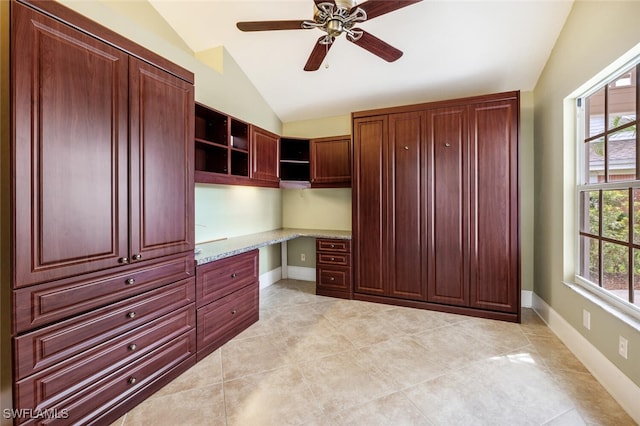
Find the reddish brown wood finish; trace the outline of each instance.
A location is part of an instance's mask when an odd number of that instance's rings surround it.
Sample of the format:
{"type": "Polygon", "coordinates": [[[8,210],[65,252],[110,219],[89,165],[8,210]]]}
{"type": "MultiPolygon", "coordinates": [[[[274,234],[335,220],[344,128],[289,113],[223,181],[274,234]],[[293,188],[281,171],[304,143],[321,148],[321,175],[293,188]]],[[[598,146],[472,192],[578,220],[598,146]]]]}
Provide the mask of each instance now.
{"type": "Polygon", "coordinates": [[[385,261],[386,257],[383,226],[386,222],[383,193],[387,177],[383,165],[383,153],[388,144],[388,119],[385,115],[380,117],[354,119],[352,128],[354,133],[354,177],[358,177],[353,181],[353,227],[354,245],[353,249],[354,265],[354,292],[385,295],[384,283],[386,278],[385,261]]]}
{"type": "Polygon", "coordinates": [[[476,164],[475,173],[471,175],[470,190],[471,231],[470,240],[470,300],[471,306],[496,311],[519,312],[520,300],[519,271],[519,235],[518,138],[519,106],[517,98],[479,104],[470,107],[470,148],[469,152],[471,164],[476,164]]]}
{"type": "Polygon", "coordinates": [[[423,260],[426,256],[427,237],[425,231],[425,215],[426,195],[423,170],[425,169],[424,147],[425,119],[421,112],[389,115],[389,140],[385,155],[388,171],[386,182],[385,207],[386,226],[385,232],[386,260],[388,267],[386,295],[393,297],[422,300],[426,299],[426,264],[423,260]]]}
{"type": "Polygon", "coordinates": [[[272,133],[266,131],[255,126],[251,126],[251,180],[268,182],[277,185],[279,181],[279,166],[280,148],[279,137],[272,133]]]}
{"type": "MultiPolygon", "coordinates": [[[[195,300],[195,279],[191,278],[168,285],[102,308],[33,331],[14,338],[14,375],[17,380],[73,357],[77,357],[82,353],[145,324],[161,316],[175,311],[179,308],[192,304],[195,300]]],[[[87,357],[86,353],[80,357],[87,357]]]]}
{"type": "Polygon", "coordinates": [[[130,265],[117,272],[104,272],[83,275],[63,280],[33,286],[14,291],[13,295],[14,313],[14,333],[18,334],[33,328],[38,327],[125,299],[176,281],[194,276],[193,255],[189,253],[165,258],[143,265],[130,265]]]}
{"type": "Polygon", "coordinates": [[[255,282],[197,310],[197,335],[198,361],[211,353],[259,319],[259,282],[255,282]]]}
{"type": "Polygon", "coordinates": [[[429,273],[428,286],[428,301],[465,306],[469,306],[468,265],[467,245],[468,237],[468,193],[467,189],[468,175],[467,107],[456,107],[427,110],[427,146],[430,150],[429,183],[430,192],[429,203],[430,207],[428,233],[433,246],[429,249],[428,264],[429,273]]]}
{"type": "Polygon", "coordinates": [[[352,284],[351,251],[351,241],[347,240],[325,239],[316,239],[316,294],[347,299],[352,299],[352,284]]]}
{"type": "Polygon", "coordinates": [[[131,232],[130,245],[131,260],[140,255],[143,260],[194,249],[194,217],[193,213],[194,193],[193,135],[194,131],[194,87],[190,84],[135,58],[130,58],[130,156],[130,210],[131,214],[130,225],[131,232]]]}
{"type": "Polygon", "coordinates": [[[116,266],[120,258],[128,256],[127,180],[128,144],[128,56],[116,49],[17,3],[12,3],[13,37],[12,55],[14,140],[15,251],[14,288],[116,266]]]}
{"type": "Polygon", "coordinates": [[[259,280],[258,250],[253,251],[234,256],[199,266],[197,269],[197,306],[200,307],[259,280]]]}
{"type": "Polygon", "coordinates": [[[520,312],[518,151],[519,92],[508,92],[485,96],[353,113],[354,145],[354,298],[440,310],[519,322],[520,312]],[[415,151],[415,156],[404,155],[403,151],[415,151]]]}
{"type": "Polygon", "coordinates": [[[349,136],[334,137],[314,139],[310,140],[310,152],[311,156],[310,165],[310,178],[312,187],[326,187],[329,185],[332,187],[347,187],[351,186],[351,140],[349,136]]]}

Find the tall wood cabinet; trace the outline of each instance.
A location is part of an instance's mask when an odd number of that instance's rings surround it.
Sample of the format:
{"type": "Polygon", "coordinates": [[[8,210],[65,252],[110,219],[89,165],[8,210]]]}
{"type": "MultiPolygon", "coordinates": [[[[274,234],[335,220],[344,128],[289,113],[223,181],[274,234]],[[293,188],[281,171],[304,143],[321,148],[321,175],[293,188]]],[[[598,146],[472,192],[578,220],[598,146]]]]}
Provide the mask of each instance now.
{"type": "MultiPolygon", "coordinates": [[[[193,181],[193,74],[54,2],[35,1],[11,2],[11,42],[13,190],[13,328],[14,408],[29,410],[55,409],[64,414],[64,424],[111,421],[195,362],[195,311],[193,181]]],[[[22,418],[16,422],[30,424],[33,419],[22,418]]]]}
{"type": "Polygon", "coordinates": [[[384,302],[514,321],[520,317],[518,156],[519,118],[519,92],[510,92],[486,96],[357,113],[353,113],[354,151],[353,221],[354,225],[354,298],[384,302]]]}

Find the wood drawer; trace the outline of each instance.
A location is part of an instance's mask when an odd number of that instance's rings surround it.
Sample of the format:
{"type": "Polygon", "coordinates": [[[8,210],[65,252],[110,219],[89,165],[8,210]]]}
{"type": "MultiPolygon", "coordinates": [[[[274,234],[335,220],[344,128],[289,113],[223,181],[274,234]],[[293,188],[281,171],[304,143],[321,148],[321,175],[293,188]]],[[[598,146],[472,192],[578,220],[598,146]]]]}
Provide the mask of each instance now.
{"type": "Polygon", "coordinates": [[[317,263],[323,265],[331,265],[346,266],[350,266],[351,262],[350,261],[350,254],[329,253],[317,252],[317,263]]]}
{"type": "Polygon", "coordinates": [[[259,274],[258,250],[252,251],[198,266],[196,269],[197,285],[197,302],[198,308],[208,303],[230,294],[258,280],[259,274]]]}
{"type": "Polygon", "coordinates": [[[197,327],[198,359],[215,350],[253,323],[259,319],[259,288],[258,281],[227,296],[198,309],[197,314],[197,327]]]}
{"type": "Polygon", "coordinates": [[[317,252],[321,251],[330,252],[336,252],[351,253],[351,240],[331,239],[316,239],[316,248],[317,252]]]}
{"type": "MultiPolygon", "coordinates": [[[[177,369],[182,369],[195,364],[195,330],[191,330],[141,357],[127,366],[113,373],[85,386],[70,386],[68,398],[58,402],[50,404],[46,400],[38,406],[36,410],[49,409],[68,416],[62,423],[66,424],[87,424],[93,419],[114,408],[119,404],[126,403],[127,399],[143,391],[166,375],[170,374],[177,369]]],[[[56,420],[33,419],[25,424],[56,424],[56,420]]]]}
{"type": "Polygon", "coordinates": [[[194,267],[193,252],[165,258],[161,261],[150,263],[143,267],[135,264],[124,271],[120,269],[115,273],[105,274],[104,272],[84,275],[70,279],[20,289],[13,292],[14,302],[14,330],[16,334],[91,310],[189,277],[194,276],[194,267]]]}
{"type": "Polygon", "coordinates": [[[18,381],[15,388],[16,392],[14,396],[17,409],[32,409],[43,406],[49,406],[69,397],[79,388],[83,388],[121,368],[126,366],[165,343],[185,333],[195,329],[195,304],[190,304],[109,341],[88,350],[51,367],[18,381]]]}
{"type": "Polygon", "coordinates": [[[322,266],[316,268],[317,274],[317,281],[316,285],[318,289],[322,289],[349,292],[351,289],[351,267],[331,266],[328,267],[322,266]]]}
{"type": "Polygon", "coordinates": [[[129,331],[150,321],[194,302],[195,298],[195,278],[189,278],[148,292],[95,311],[25,334],[14,339],[15,378],[20,379],[69,358],[129,331]]]}

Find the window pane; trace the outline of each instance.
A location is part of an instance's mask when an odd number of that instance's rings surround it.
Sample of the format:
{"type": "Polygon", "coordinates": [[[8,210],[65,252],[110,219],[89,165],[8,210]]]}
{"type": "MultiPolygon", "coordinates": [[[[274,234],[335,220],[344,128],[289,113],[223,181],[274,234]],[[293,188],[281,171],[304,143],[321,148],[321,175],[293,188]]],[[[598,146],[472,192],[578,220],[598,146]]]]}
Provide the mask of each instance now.
{"type": "Polygon", "coordinates": [[[608,136],[607,153],[609,161],[608,165],[609,173],[609,182],[617,181],[632,180],[636,180],[636,137],[634,128],[626,128],[612,133],[608,136]]]}
{"type": "Polygon", "coordinates": [[[585,147],[585,183],[600,183],[605,182],[604,159],[604,136],[593,141],[587,143],[585,147]]]}
{"type": "Polygon", "coordinates": [[[608,128],[613,129],[636,120],[636,97],[635,93],[636,89],[636,72],[635,67],[630,70],[624,72],[609,85],[608,102],[608,128]]]}
{"type": "MultiPolygon", "coordinates": [[[[583,232],[587,232],[596,236],[599,235],[599,191],[585,191],[580,193],[580,230],[583,232]]],[[[640,202],[639,204],[639,210],[640,208],[640,202]]]]}
{"type": "Polygon", "coordinates": [[[628,269],[629,265],[628,254],[628,247],[610,242],[603,242],[603,282],[602,287],[610,291],[617,296],[628,301],[629,282],[628,269]]]}
{"type": "Polygon", "coordinates": [[[595,239],[582,236],[580,239],[580,276],[596,284],[599,284],[599,259],[598,255],[599,249],[599,241],[595,239]]]}
{"type": "Polygon", "coordinates": [[[602,232],[603,236],[625,242],[629,241],[629,203],[627,190],[611,190],[607,191],[603,191],[602,214],[603,227],[602,232]]]}
{"type": "Polygon", "coordinates": [[[634,222],[633,239],[635,244],[640,244],[640,189],[634,189],[633,192],[634,214],[634,222]]]}
{"type": "Polygon", "coordinates": [[[604,87],[586,99],[585,108],[586,106],[586,118],[585,123],[586,127],[585,132],[586,138],[587,138],[604,133],[604,109],[605,87],[604,87]]]}

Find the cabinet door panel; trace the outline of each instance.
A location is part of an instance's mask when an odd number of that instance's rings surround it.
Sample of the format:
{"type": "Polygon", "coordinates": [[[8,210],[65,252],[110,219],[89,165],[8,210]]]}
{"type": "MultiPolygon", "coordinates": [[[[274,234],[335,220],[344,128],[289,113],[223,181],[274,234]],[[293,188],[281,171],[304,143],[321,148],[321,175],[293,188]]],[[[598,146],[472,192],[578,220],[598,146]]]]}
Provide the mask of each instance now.
{"type": "Polygon", "coordinates": [[[515,99],[472,106],[470,111],[471,161],[476,165],[475,174],[471,176],[471,283],[470,288],[471,306],[500,311],[517,312],[519,301],[518,179],[517,171],[518,153],[517,135],[518,105],[515,99]]]}
{"type": "Polygon", "coordinates": [[[130,185],[131,221],[131,256],[140,255],[145,259],[194,249],[194,215],[193,211],[194,185],[193,150],[194,94],[192,85],[144,62],[131,58],[130,73],[131,181],[130,185]]]}
{"type": "Polygon", "coordinates": [[[331,138],[315,139],[310,141],[311,151],[311,180],[312,184],[344,184],[334,186],[349,186],[351,179],[351,142],[350,138],[342,137],[344,138],[331,138]]]}
{"type": "Polygon", "coordinates": [[[433,160],[430,177],[431,183],[429,227],[432,244],[429,255],[429,270],[428,301],[433,302],[460,305],[464,306],[468,305],[469,296],[467,276],[467,254],[465,236],[468,225],[466,180],[467,176],[466,153],[468,149],[467,126],[467,110],[465,106],[457,108],[449,108],[427,111],[428,134],[427,141],[433,160]]]}
{"type": "Polygon", "coordinates": [[[128,248],[127,195],[127,55],[95,39],[14,2],[12,9],[15,31],[12,64],[15,83],[13,103],[15,140],[14,144],[15,164],[15,286],[19,287],[116,266],[120,257],[126,257],[128,248]]]}
{"type": "Polygon", "coordinates": [[[353,199],[354,245],[353,250],[355,270],[355,279],[354,292],[384,295],[385,269],[384,264],[386,257],[384,253],[383,234],[383,224],[385,219],[383,215],[383,185],[386,178],[383,168],[383,151],[388,139],[387,133],[388,117],[375,117],[364,119],[358,119],[354,121],[353,129],[354,133],[354,192],[353,199]]]}
{"type": "Polygon", "coordinates": [[[276,135],[256,127],[252,125],[251,136],[251,165],[252,163],[251,179],[277,183],[279,180],[279,166],[280,148],[279,137],[276,135]]]}
{"type": "Polygon", "coordinates": [[[389,142],[387,154],[389,171],[387,181],[387,223],[388,227],[387,238],[388,286],[387,292],[388,296],[418,300],[426,300],[426,264],[424,251],[426,239],[423,216],[426,197],[423,172],[424,157],[423,148],[425,118],[423,112],[389,115],[389,142]]]}

